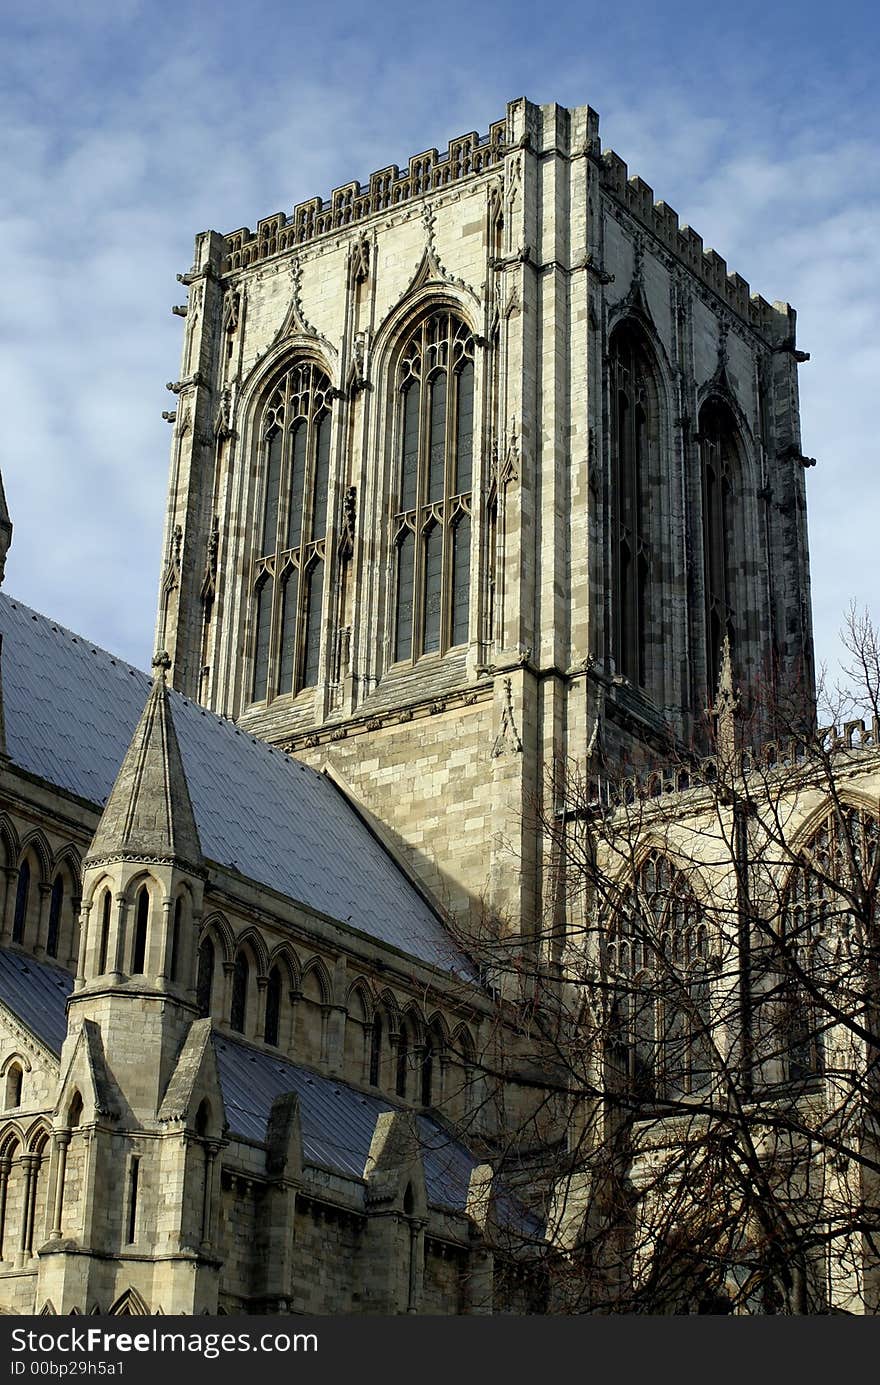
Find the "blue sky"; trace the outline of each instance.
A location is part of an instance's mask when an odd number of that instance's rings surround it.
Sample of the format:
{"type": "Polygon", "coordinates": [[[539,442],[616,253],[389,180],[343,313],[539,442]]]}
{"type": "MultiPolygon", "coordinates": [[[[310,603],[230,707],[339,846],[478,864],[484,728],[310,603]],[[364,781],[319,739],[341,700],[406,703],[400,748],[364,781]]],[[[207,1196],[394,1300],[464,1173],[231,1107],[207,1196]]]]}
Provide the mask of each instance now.
{"type": "Polygon", "coordinates": [[[160,413],[174,404],[163,383],[177,377],[182,325],[169,308],[183,297],[174,275],[189,266],[197,230],[232,230],[415,153],[499,118],[512,97],[591,105],[600,112],[602,139],[767,299],[789,299],[799,312],[799,345],[813,354],[800,373],[804,450],[819,461],[807,474],[817,652],[834,670],[840,617],[851,599],[880,608],[880,482],[874,400],[880,386],[880,180],[876,75],[880,50],[880,20],[869,4],[741,3],[724,17],[706,4],[469,4],[361,6],[251,0],[245,5],[46,0],[0,20],[6,74],[0,95],[0,238],[6,271],[0,301],[0,458],[15,529],[6,589],[143,667],[151,652],[170,435],[160,413]]]}

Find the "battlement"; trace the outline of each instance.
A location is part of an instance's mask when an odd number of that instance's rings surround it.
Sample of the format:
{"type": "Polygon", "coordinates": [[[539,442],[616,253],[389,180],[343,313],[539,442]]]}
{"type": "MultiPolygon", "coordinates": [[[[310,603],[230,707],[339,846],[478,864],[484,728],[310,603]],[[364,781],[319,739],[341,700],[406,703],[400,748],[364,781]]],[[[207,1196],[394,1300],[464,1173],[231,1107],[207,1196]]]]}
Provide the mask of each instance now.
{"type": "Polygon", "coordinates": [[[410,158],[407,170],[402,174],[397,165],[391,165],[374,172],[365,186],[353,181],[334,189],[329,199],[313,198],[296,205],[291,215],[277,213],[258,221],[256,232],[244,227],[227,235],[224,271],[240,269],[273,255],[305,244],[332,232],[345,229],[373,214],[394,208],[426,193],[443,189],[464,179],[481,174],[499,163],[506,152],[506,118],[492,124],[484,137],[474,132],[452,139],[443,157],[435,147],[410,158]]]}
{"type": "Polygon", "coordinates": [[[794,314],[788,303],[776,302],[772,305],[759,294],[750,292],[750,285],[737,273],[728,271],[726,262],[714,249],[704,249],[702,237],[687,224],[681,225],[676,211],[663,201],[655,201],[652,188],[636,175],[629,175],[626,163],[614,150],[605,150],[599,161],[600,174],[603,187],[673,254],[677,257],[739,316],[759,330],[782,335],[785,340],[794,337],[794,314]]]}
{"type": "MultiPolygon", "coordinates": [[[[404,173],[394,164],[372,173],[366,185],[354,180],[334,189],[328,199],[314,197],[296,205],[290,215],[279,212],[258,220],[255,233],[245,226],[225,236],[224,272],[235,271],[353,226],[375,213],[391,210],[418,197],[444,189],[499,165],[508,151],[508,125],[521,103],[513,102],[506,117],[491,124],[486,135],[473,132],[452,139],[443,157],[435,147],[411,157],[404,173]]],[[[588,107],[590,136],[586,153],[597,162],[603,188],[740,317],[755,328],[794,345],[794,313],[787,303],[770,303],[758,294],[751,294],[749,285],[738,273],[728,272],[726,261],[712,249],[704,249],[702,237],[689,226],[680,224],[678,214],[666,202],[654,200],[653,189],[637,175],[630,176],[625,161],[611,149],[598,155],[598,115],[588,107]]],[[[531,107],[531,111],[560,109],[531,107]]],[[[520,143],[529,146],[527,134],[520,143]]]]}
{"type": "MultiPolygon", "coordinates": [[[[864,719],[855,719],[840,726],[834,725],[819,728],[811,739],[792,737],[764,742],[758,748],[739,750],[734,770],[744,778],[754,775],[764,776],[772,772],[807,769],[812,765],[823,765],[825,756],[854,751],[877,753],[880,748],[880,719],[875,714],[867,724],[864,719]]],[[[587,810],[614,809],[635,803],[713,786],[718,783],[719,765],[716,756],[709,756],[689,763],[678,761],[641,772],[635,771],[623,778],[613,779],[600,776],[591,779],[587,787],[587,810]]]]}

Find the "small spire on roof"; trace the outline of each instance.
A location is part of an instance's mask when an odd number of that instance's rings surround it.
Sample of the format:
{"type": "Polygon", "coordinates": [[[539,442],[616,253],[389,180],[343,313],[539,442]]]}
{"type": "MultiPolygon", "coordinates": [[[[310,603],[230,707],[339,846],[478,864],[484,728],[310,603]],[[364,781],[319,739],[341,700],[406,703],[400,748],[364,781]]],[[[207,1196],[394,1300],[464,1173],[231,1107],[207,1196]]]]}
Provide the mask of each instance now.
{"type": "Polygon", "coordinates": [[[11,545],[13,529],[3,486],[2,474],[0,474],[0,586],[2,584],[5,573],[5,564],[8,551],[11,545]]]}
{"type": "Polygon", "coordinates": [[[202,861],[201,848],[182,759],[174,725],[166,677],[171,661],[166,651],[158,651],[152,662],[156,677],[114,785],[108,797],[89,852],[90,858],[119,856],[173,859],[197,869],[202,861]]]}

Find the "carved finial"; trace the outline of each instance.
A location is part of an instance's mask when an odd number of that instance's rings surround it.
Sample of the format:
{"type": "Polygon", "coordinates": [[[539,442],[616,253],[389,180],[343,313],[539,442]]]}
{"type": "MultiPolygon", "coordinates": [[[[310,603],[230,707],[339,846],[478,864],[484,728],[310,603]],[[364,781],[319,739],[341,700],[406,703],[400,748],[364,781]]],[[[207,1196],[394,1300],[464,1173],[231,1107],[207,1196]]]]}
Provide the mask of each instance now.
{"type": "Polygon", "coordinates": [[[734,685],[729,635],[725,634],[722,646],[718,685],[714,705],[706,710],[714,722],[716,747],[719,757],[729,763],[735,751],[735,721],[740,702],[739,694],[734,685]]]}
{"type": "Polygon", "coordinates": [[[633,282],[639,286],[643,286],[644,270],[644,240],[640,232],[635,232],[633,239],[633,282]]]}
{"type": "Polygon", "coordinates": [[[167,673],[171,666],[171,660],[169,655],[166,650],[159,650],[154,656],[152,662],[152,667],[156,672],[156,676],[164,683],[166,680],[167,673]]]}
{"type": "Polygon", "coordinates": [[[428,245],[431,251],[434,252],[434,230],[436,223],[436,216],[432,203],[425,203],[422,209],[422,218],[425,228],[428,245]]]}

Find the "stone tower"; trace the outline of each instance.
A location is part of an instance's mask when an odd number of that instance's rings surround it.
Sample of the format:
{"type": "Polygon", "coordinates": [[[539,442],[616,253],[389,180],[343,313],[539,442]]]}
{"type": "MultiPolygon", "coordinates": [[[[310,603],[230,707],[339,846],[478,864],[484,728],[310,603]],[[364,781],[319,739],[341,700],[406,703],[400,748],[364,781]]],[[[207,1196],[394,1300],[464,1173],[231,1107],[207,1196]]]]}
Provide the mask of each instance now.
{"type": "Polygon", "coordinates": [[[794,686],[810,701],[813,683],[804,479],[799,428],[794,310],[759,297],[612,152],[601,153],[596,112],[516,100],[482,138],[474,133],[394,166],[228,235],[200,234],[186,284],[184,359],[176,395],[158,639],[171,652],[173,686],[338,776],[440,901],[474,919],[489,911],[526,938],[548,904],[546,875],[528,813],[557,764],[585,760],[598,743],[614,760],[639,759],[672,742],[699,746],[727,640],[739,687],[794,686]]]}
{"type": "Polygon", "coordinates": [[[137,1284],[144,1300],[171,1302],[187,1313],[215,1305],[217,1265],[211,1253],[210,1214],[214,1157],[219,1149],[223,1110],[210,1036],[210,1020],[200,1019],[195,997],[197,944],[205,876],[197,831],[169,705],[165,679],[169,656],[154,659],[153,687],[84,862],[79,969],[68,1005],[68,1033],[61,1052],[61,1082],[56,1104],[53,1232],[41,1252],[41,1289],[60,1313],[95,1302],[112,1302],[126,1285],[137,1284]]]}

